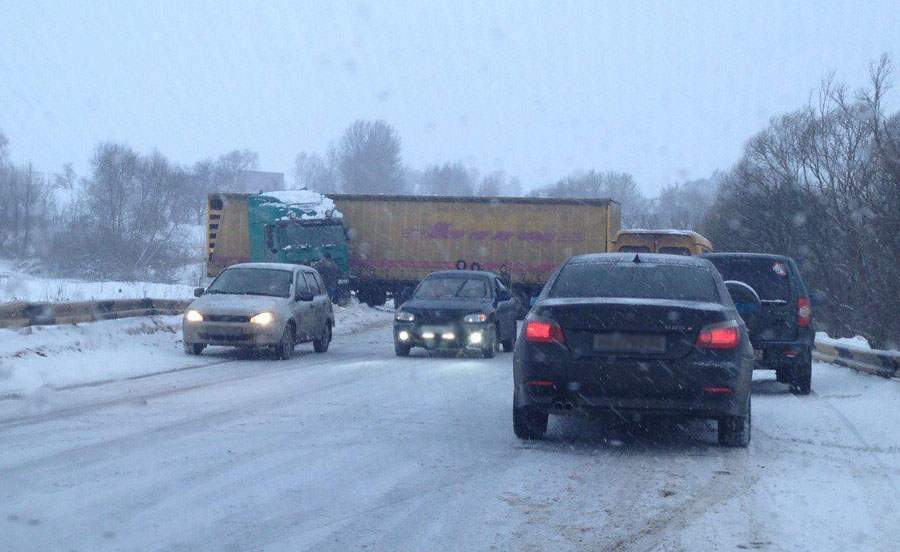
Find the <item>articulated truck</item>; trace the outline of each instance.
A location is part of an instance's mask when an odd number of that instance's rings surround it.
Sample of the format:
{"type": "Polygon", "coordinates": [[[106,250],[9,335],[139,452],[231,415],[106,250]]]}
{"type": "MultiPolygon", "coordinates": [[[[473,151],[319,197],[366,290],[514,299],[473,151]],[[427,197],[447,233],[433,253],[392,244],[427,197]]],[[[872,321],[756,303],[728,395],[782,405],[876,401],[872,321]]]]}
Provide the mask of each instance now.
{"type": "Polygon", "coordinates": [[[383,304],[389,296],[398,297],[432,271],[448,269],[487,270],[505,274],[515,292],[526,306],[528,297],[536,295],[558,265],[573,255],[611,251],[620,225],[620,206],[610,199],[580,199],[333,194],[326,196],[303,190],[257,194],[210,194],[208,198],[208,276],[214,276],[230,264],[253,261],[313,264],[329,251],[342,272],[338,294],[344,300],[354,291],[360,301],[373,305],[383,304]]]}

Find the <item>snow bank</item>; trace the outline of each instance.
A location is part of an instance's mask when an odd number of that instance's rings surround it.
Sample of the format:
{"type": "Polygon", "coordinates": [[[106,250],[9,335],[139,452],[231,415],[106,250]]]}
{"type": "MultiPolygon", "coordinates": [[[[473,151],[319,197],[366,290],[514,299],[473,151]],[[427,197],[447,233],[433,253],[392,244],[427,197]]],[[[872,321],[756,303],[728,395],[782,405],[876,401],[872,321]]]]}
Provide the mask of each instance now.
{"type": "MultiPolygon", "coordinates": [[[[0,397],[34,392],[44,386],[59,387],[122,379],[182,369],[230,359],[228,348],[213,347],[199,357],[184,355],[181,339],[181,315],[133,318],[72,325],[38,326],[29,328],[0,330],[0,397]]],[[[335,344],[339,346],[350,335],[378,325],[390,324],[393,312],[388,309],[373,309],[354,301],[346,307],[335,307],[335,344]]]]}
{"type": "Polygon", "coordinates": [[[301,215],[301,220],[320,219],[325,219],[330,211],[332,217],[338,218],[342,216],[331,199],[317,192],[309,190],[286,190],[284,191],[264,192],[260,197],[270,198],[274,199],[280,203],[297,207],[308,213],[301,215]]]}
{"type": "Polygon", "coordinates": [[[849,338],[830,338],[826,332],[816,332],[816,336],[815,341],[824,345],[841,346],[863,351],[868,351],[872,349],[868,341],[864,337],[860,336],[849,338]]]}

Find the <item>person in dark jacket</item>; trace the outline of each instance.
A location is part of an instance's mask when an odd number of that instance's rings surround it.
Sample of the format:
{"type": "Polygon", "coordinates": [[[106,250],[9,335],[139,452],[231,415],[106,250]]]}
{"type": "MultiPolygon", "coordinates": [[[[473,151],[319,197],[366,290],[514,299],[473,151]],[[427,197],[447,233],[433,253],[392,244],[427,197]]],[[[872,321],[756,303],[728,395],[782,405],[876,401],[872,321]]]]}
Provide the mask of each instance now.
{"type": "Polygon", "coordinates": [[[324,283],[329,296],[334,303],[337,299],[338,280],[340,277],[340,270],[336,263],[332,260],[331,252],[326,251],[323,258],[314,264],[313,266],[319,273],[324,283]]]}

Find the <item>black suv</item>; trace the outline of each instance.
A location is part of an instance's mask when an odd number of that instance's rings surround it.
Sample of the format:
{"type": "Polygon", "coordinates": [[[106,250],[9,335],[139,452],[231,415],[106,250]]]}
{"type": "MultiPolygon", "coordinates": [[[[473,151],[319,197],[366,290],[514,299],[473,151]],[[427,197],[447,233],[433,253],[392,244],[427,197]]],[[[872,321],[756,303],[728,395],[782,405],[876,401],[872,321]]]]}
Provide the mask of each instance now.
{"type": "Polygon", "coordinates": [[[750,334],[758,369],[775,369],[777,381],[788,384],[794,394],[807,395],[811,390],[812,354],[815,336],[810,296],[793,259],[780,255],[740,253],[714,253],[701,256],[712,262],[726,281],[733,280],[742,282],[752,287],[759,297],[761,303],[757,312],[743,312],[750,334]]]}

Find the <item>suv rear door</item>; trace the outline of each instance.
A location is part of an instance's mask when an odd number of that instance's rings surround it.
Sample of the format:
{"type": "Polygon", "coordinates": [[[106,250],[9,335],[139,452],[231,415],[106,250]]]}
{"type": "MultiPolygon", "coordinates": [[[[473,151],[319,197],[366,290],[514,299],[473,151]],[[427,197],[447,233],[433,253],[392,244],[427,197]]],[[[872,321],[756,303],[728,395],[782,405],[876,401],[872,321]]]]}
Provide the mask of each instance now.
{"type": "Polygon", "coordinates": [[[787,260],[775,257],[734,255],[736,256],[713,256],[707,257],[718,269],[724,280],[734,280],[743,282],[752,287],[760,297],[761,303],[756,326],[750,333],[751,342],[755,345],[765,342],[794,341],[797,337],[797,291],[791,275],[793,268],[787,260]]]}

